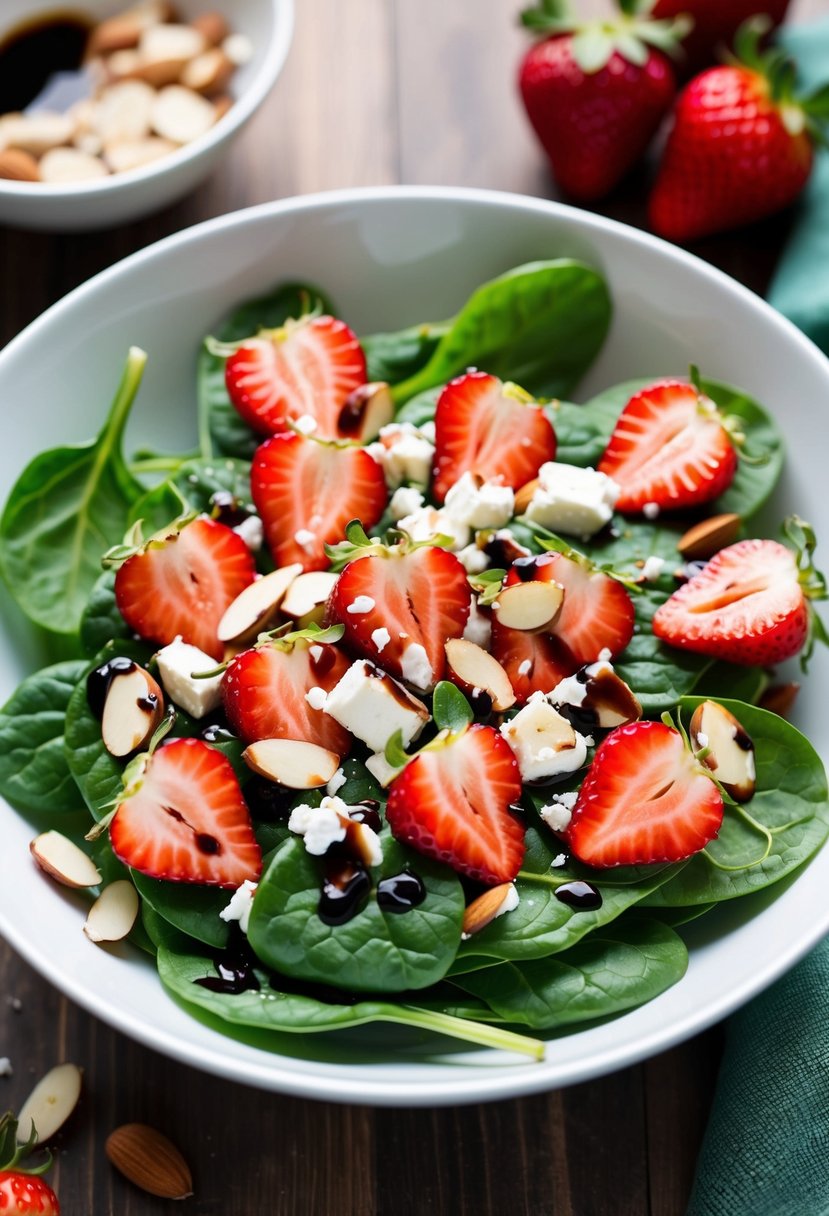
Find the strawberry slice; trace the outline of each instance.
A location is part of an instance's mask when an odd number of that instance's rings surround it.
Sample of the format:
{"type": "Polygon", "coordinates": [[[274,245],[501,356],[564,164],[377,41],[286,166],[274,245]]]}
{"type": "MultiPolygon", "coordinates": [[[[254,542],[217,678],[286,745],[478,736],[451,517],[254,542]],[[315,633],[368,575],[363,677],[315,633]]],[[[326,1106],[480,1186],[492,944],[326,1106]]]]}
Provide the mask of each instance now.
{"type": "Polygon", "coordinates": [[[737,453],[713,403],[693,385],[675,380],[661,380],[643,389],[630,399],[620,415],[598,468],[622,487],[616,506],[621,512],[640,513],[647,503],[666,509],[687,508],[707,503],[725,491],[733,480],[737,466],[737,453]]]}
{"type": "Polygon", "coordinates": [[[562,643],[575,661],[574,671],[582,665],[595,661],[606,648],[614,658],[630,643],[634,628],[634,607],[627,589],[616,579],[594,568],[588,560],[554,551],[537,556],[517,559],[511,566],[505,580],[507,587],[522,581],[555,581],[564,587],[565,595],[561,611],[554,626],[549,632],[562,643]]]}
{"type": "Polygon", "coordinates": [[[224,647],[217,637],[218,625],[227,607],[254,578],[255,566],[251,553],[241,536],[225,525],[207,518],[200,517],[179,528],[150,539],[140,551],[126,560],[116,573],[115,592],[117,605],[127,624],[144,639],[166,645],[178,636],[218,660],[222,659],[224,647]]]}
{"type": "Polygon", "coordinates": [[[490,885],[515,879],[525,852],[523,823],[509,807],[521,797],[521,782],[516,759],[507,742],[491,727],[476,724],[463,733],[436,740],[409,762],[390,787],[385,816],[395,837],[425,855],[443,861],[461,874],[490,885]]]}
{"type": "Polygon", "coordinates": [[[237,348],[225,361],[225,382],[231,401],[244,420],[255,430],[266,435],[285,430],[288,422],[307,415],[317,420],[317,435],[326,438],[346,437],[339,427],[340,413],[349,394],[366,382],[367,375],[365,358],[357,336],[344,322],[327,315],[309,315],[295,320],[289,320],[279,329],[261,332],[237,348]]]}
{"type": "Polygon", "coordinates": [[[316,642],[312,637],[290,634],[243,652],[232,661],[223,676],[222,692],[225,711],[232,729],[248,744],[267,738],[284,738],[317,744],[341,756],[347,753],[351,744],[350,733],[314,703],[313,688],[330,691],[349,667],[349,661],[333,644],[316,642]]]}
{"type": "Polygon", "coordinates": [[[404,542],[393,548],[372,545],[367,556],[358,557],[345,567],[332,592],[328,608],[328,619],[344,625],[344,642],[352,651],[375,662],[390,674],[410,684],[419,691],[429,691],[443,675],[445,667],[445,641],[462,636],[470,608],[470,590],[465,569],[455,555],[439,547],[424,544],[413,546],[404,542]]]}
{"type": "Polygon", "coordinates": [[[499,661],[506,671],[519,705],[525,704],[534,691],[549,692],[563,679],[575,673],[580,665],[559,637],[540,631],[518,630],[501,625],[493,613],[490,649],[493,656],[499,661]]]}
{"type": "Polygon", "coordinates": [[[654,635],[673,646],[740,664],[771,665],[799,653],[806,641],[809,631],[809,609],[800,576],[796,555],[788,548],[772,540],[748,539],[724,548],[697,574],[675,592],[655,613],[652,626],[654,635]]]}
{"type": "Polygon", "coordinates": [[[329,565],[323,546],[341,540],[348,522],[358,517],[368,529],[379,520],[388,501],[388,492],[382,468],[365,449],[327,443],[295,433],[284,433],[270,438],[257,449],[252,463],[251,482],[252,497],[262,519],[268,544],[278,566],[299,562],[307,570],[327,569],[329,565]]]}
{"type": "Polygon", "coordinates": [[[492,375],[477,371],[470,371],[448,383],[438,399],[435,417],[435,451],[432,492],[437,503],[442,503],[448,491],[465,472],[470,471],[487,480],[498,481],[516,489],[535,478],[541,465],[555,458],[556,436],[553,428],[543,411],[525,391],[492,375]]]}
{"type": "Polygon", "coordinates": [[[599,747],[581,787],[565,837],[574,855],[590,866],[603,867],[680,861],[699,851],[718,834],[723,815],[723,801],[717,786],[686,746],[678,731],[660,722],[638,721],[614,729],[599,747]]]}
{"type": "Polygon", "coordinates": [[[235,889],[246,879],[257,881],[261,871],[261,851],[254,835],[250,814],[232,766],[223,754],[202,740],[181,737],[162,746],[151,756],[142,757],[141,767],[117,808],[109,829],[113,850],[123,863],[149,876],[170,881],[206,884],[235,889]]]}

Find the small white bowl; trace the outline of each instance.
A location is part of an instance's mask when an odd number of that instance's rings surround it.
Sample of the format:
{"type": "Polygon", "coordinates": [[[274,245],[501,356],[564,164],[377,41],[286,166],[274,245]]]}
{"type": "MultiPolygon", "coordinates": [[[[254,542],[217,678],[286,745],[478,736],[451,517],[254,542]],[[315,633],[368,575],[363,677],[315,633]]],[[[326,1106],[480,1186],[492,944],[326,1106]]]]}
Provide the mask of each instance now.
{"type": "MultiPolygon", "coordinates": [[[[141,168],[95,180],[68,184],[30,183],[0,179],[0,223],[53,231],[75,231],[109,226],[137,218],[176,201],[208,175],[274,86],[287,56],[293,31],[294,0],[209,0],[178,0],[176,7],[186,21],[208,8],[223,13],[232,31],[246,35],[254,49],[250,62],[236,69],[229,86],[235,104],[207,133],[175,152],[141,168]]],[[[29,24],[41,10],[46,16],[56,10],[47,0],[3,0],[0,37],[24,21],[29,24]]],[[[127,0],[81,0],[77,5],[69,3],[64,8],[100,20],[129,7],[127,0]]]]}

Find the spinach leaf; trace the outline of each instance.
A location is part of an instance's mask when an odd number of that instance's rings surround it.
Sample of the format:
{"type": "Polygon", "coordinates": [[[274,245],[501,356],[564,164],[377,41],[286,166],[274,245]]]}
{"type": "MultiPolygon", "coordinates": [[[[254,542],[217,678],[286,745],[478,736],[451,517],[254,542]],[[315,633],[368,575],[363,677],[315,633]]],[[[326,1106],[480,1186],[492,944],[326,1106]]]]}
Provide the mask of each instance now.
{"type": "Polygon", "coordinates": [[[416,374],[428,361],[440,340],[448,330],[450,323],[424,323],[395,332],[372,335],[362,338],[361,343],[367,362],[367,377],[369,382],[384,381],[393,385],[416,374]]]}
{"type": "MultiPolygon", "coordinates": [[[[224,372],[225,360],[203,347],[198,356],[197,378],[200,446],[203,456],[208,459],[217,454],[249,460],[262,440],[243,420],[231,403],[225,387],[224,372]]],[[[289,282],[280,286],[267,296],[243,303],[218,328],[216,335],[222,342],[236,342],[257,334],[260,329],[280,328],[288,318],[296,318],[317,305],[324,312],[333,312],[333,308],[323,293],[311,286],[289,282]]]]}
{"type": "Polygon", "coordinates": [[[0,792],[14,807],[33,812],[74,812],[82,807],[83,801],[66,763],[63,740],[66,711],[72,692],[86,667],[84,660],[68,660],[34,673],[22,682],[0,712],[0,792]]]}
{"type": "MultiPolygon", "coordinates": [[[[753,738],[758,786],[752,800],[741,807],[727,805],[719,836],[668,882],[650,894],[643,904],[654,907],[688,907],[735,898],[771,885],[795,870],[819,848],[829,834],[829,807],[825,772],[821,761],[810,743],[789,723],[771,712],[735,701],[722,700],[753,738]]],[[[703,697],[684,697],[680,705],[683,718],[688,718],[703,697]]]]}
{"type": "Polygon", "coordinates": [[[755,705],[770,682],[769,674],[764,668],[741,666],[723,661],[715,661],[704,670],[693,690],[693,694],[716,700],[725,698],[755,705]]]}
{"type": "Polygon", "coordinates": [[[420,428],[425,423],[434,419],[438,399],[442,391],[443,386],[438,386],[424,391],[411,398],[396,412],[394,421],[400,423],[409,423],[420,428]]]}
{"type": "Polygon", "coordinates": [[[189,883],[169,882],[152,878],[132,870],[131,877],[143,901],[164,921],[178,931],[199,942],[216,949],[223,949],[227,944],[230,929],[230,925],[219,918],[219,912],[229,904],[232,892],[225,890],[189,883]]]}
{"type": "Polygon", "coordinates": [[[115,639],[132,637],[132,632],[119,611],[115,597],[115,570],[106,570],[98,579],[94,585],[81,617],[80,626],[80,640],[83,651],[89,656],[93,656],[103,649],[107,642],[115,639]]]}
{"type": "Polygon", "coordinates": [[[486,1001],[498,1020],[525,1025],[534,1029],[553,1029],[617,1013],[646,1003],[683,977],[687,967],[687,950],[681,938],[671,928],[654,919],[627,918],[597,929],[576,945],[553,957],[519,964],[507,963],[452,980],[459,988],[486,1001]]]}
{"type": "Polygon", "coordinates": [[[598,271],[576,261],[561,259],[531,263],[514,269],[476,289],[449,326],[426,365],[394,389],[395,400],[402,403],[429,388],[442,384],[471,366],[478,366],[504,379],[513,380],[537,395],[565,396],[591,364],[602,345],[609,326],[612,307],[606,283],[598,271]]]}
{"type": "Polygon", "coordinates": [[[210,460],[198,458],[185,460],[168,479],[149,489],[131,508],[129,523],[143,520],[145,537],[165,528],[186,510],[209,513],[212,508],[211,500],[216,493],[228,492],[237,500],[241,508],[251,514],[256,513],[251,498],[249,462],[228,457],[218,457],[210,460]]]}
{"type": "Polygon", "coordinates": [[[0,565],[13,596],[30,620],[57,634],[76,634],[88,596],[100,573],[102,553],[123,539],[129,507],[141,495],[141,486],[131,475],[122,456],[121,442],[129,411],[138,389],[146,360],[144,352],[133,347],[129,352],[123,376],[104,427],[94,442],[51,449],[39,454],[29,463],[13,487],[0,521],[0,565]]]}
{"type": "Polygon", "coordinates": [[[411,868],[427,887],[425,901],[404,913],[383,912],[377,902],[375,887],[365,907],[345,925],[329,926],[318,916],[323,870],[320,860],[309,855],[301,841],[293,838],[280,847],[259,883],[249,923],[248,938],[258,957],[270,967],[300,979],[322,982],[357,991],[393,992],[426,987],[442,978],[451,963],[459,945],[464,904],[463,893],[458,877],[446,867],[410,852],[385,829],[381,834],[383,864],[373,872],[374,883],[411,868]]]}

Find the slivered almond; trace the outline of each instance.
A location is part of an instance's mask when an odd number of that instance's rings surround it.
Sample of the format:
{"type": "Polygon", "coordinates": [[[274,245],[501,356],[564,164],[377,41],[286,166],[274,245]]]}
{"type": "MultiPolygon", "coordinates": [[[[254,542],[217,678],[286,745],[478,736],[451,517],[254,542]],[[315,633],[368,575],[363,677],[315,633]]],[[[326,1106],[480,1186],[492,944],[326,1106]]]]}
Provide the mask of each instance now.
{"type": "Polygon", "coordinates": [[[553,582],[530,581],[525,583],[517,583],[501,590],[492,606],[499,623],[509,628],[521,630],[531,630],[554,624],[564,601],[564,589],[560,584],[553,582]]]}
{"type": "Polygon", "coordinates": [[[219,623],[217,634],[219,641],[237,643],[252,639],[272,625],[276,618],[281,604],[295,579],[302,574],[302,564],[294,563],[263,576],[247,586],[227,608],[219,623]]]}
{"type": "Polygon", "coordinates": [[[462,932],[467,935],[472,935],[482,930],[495,919],[510,891],[512,883],[502,883],[485,891],[475,899],[465,908],[462,924],[462,932]]]}
{"type": "Polygon", "coordinates": [[[788,718],[800,690],[800,685],[796,681],[780,684],[772,685],[763,692],[758,703],[760,707],[781,717],[788,718]]]}
{"type": "Polygon", "coordinates": [[[142,61],[140,55],[136,49],[123,49],[115,52],[107,57],[105,61],[106,71],[113,81],[131,77],[140,71],[142,61]]]}
{"type": "Polygon", "coordinates": [[[36,114],[12,116],[3,119],[2,134],[6,146],[29,152],[32,156],[41,156],[52,148],[66,144],[71,141],[75,128],[74,120],[67,114],[45,111],[41,111],[36,114]]]}
{"type": "Polygon", "coordinates": [[[339,576],[331,571],[311,571],[298,576],[291,584],[281,606],[282,613],[295,621],[300,629],[307,628],[310,623],[321,623],[327,601],[339,576]]]}
{"type": "Polygon", "coordinates": [[[148,136],[142,139],[121,141],[109,144],[103,149],[104,157],[111,170],[116,174],[139,168],[173,152],[178,150],[179,145],[155,136],[148,136]]]}
{"type": "Polygon", "coordinates": [[[80,1097],[82,1076],[80,1069],[72,1063],[64,1063],[53,1068],[38,1082],[21,1107],[18,1116],[19,1137],[24,1142],[28,1139],[33,1125],[37,1135],[37,1144],[48,1143],[73,1112],[80,1097]]]}
{"type": "Polygon", "coordinates": [[[120,141],[141,139],[149,134],[151,117],[156,94],[148,83],[137,80],[126,80],[114,84],[104,89],[99,99],[94,118],[95,128],[105,145],[120,141]]]}
{"type": "Polygon", "coordinates": [[[151,125],[157,134],[176,143],[186,144],[204,134],[215,123],[215,109],[206,99],[189,89],[173,84],[161,89],[155,97],[151,113],[151,125]]]}
{"type": "Polygon", "coordinates": [[[108,752],[114,757],[123,759],[149,742],[164,713],[164,697],[160,686],[148,672],[137,665],[130,670],[116,673],[110,681],[105,700],[102,718],[102,740],[108,752]]]}
{"type": "Polygon", "coordinates": [[[141,35],[138,49],[144,63],[178,60],[185,63],[203,52],[206,48],[205,36],[197,29],[190,25],[170,23],[151,25],[141,35]]]}
{"type": "Polygon", "coordinates": [[[6,148],[0,152],[0,179],[33,182],[39,180],[40,174],[37,160],[28,152],[15,148],[6,148]]]}
{"type": "Polygon", "coordinates": [[[105,887],[90,909],[83,928],[86,935],[93,942],[111,942],[120,941],[128,935],[136,920],[139,910],[139,899],[135,888],[129,880],[122,879],[111,883],[105,887]]]}
{"type": "Polygon", "coordinates": [[[146,24],[145,20],[140,13],[133,11],[119,14],[100,22],[91,30],[86,49],[87,58],[108,55],[122,50],[135,48],[138,44],[146,24]]]}
{"type": "Polygon", "coordinates": [[[499,712],[507,709],[515,703],[515,694],[506,671],[494,657],[480,646],[466,639],[449,639],[444,645],[450,677],[467,693],[477,688],[487,693],[492,702],[492,708],[499,712]]]}
{"type": "Polygon", "coordinates": [[[166,1136],[146,1124],[130,1123],[121,1126],[111,1133],[105,1142],[105,1152],[112,1165],[137,1186],[150,1194],[163,1198],[182,1199],[193,1194],[191,1172],[181,1153],[166,1136]]]}
{"type": "Polygon", "coordinates": [[[527,509],[536,491],[540,486],[540,480],[536,478],[525,484],[516,491],[514,502],[514,514],[519,515],[524,513],[527,509]]]}
{"type": "Polygon", "coordinates": [[[718,702],[706,700],[696,708],[690,722],[689,733],[694,750],[705,748],[709,751],[701,761],[714,775],[726,791],[738,802],[747,802],[753,797],[756,786],[755,757],[753,743],[740,722],[733,714],[718,702]]]}
{"type": "Polygon", "coordinates": [[[90,858],[69,838],[54,830],[50,830],[39,835],[30,842],[30,852],[41,869],[62,884],[72,888],[80,889],[97,885],[101,880],[101,874],[90,858]]]}
{"type": "Polygon", "coordinates": [[[78,182],[99,179],[108,175],[107,167],[98,157],[75,147],[58,147],[50,150],[42,158],[39,164],[40,178],[42,182],[57,184],[78,182]]]}
{"type": "Polygon", "coordinates": [[[199,93],[211,94],[225,87],[235,69],[234,65],[219,47],[213,47],[190,59],[183,68],[179,78],[182,85],[199,93]]]}
{"type": "Polygon", "coordinates": [[[694,525],[686,531],[677,543],[678,550],[686,560],[705,560],[712,557],[723,548],[737,540],[740,527],[740,516],[733,513],[726,513],[710,517],[694,525]]]}
{"type": "Polygon", "coordinates": [[[386,382],[371,382],[360,386],[350,393],[343,404],[339,416],[339,432],[360,443],[367,443],[378,435],[380,428],[390,422],[394,415],[395,409],[389,386],[386,382]]]}
{"type": "Polygon", "coordinates": [[[221,44],[230,32],[228,25],[223,14],[215,11],[210,11],[200,14],[190,23],[203,37],[206,43],[213,46],[221,44]]]}
{"type": "Polygon", "coordinates": [[[338,770],[340,759],[336,754],[316,744],[304,741],[275,738],[258,740],[246,748],[242,756],[250,768],[267,779],[291,789],[313,789],[327,784],[338,770]]]}

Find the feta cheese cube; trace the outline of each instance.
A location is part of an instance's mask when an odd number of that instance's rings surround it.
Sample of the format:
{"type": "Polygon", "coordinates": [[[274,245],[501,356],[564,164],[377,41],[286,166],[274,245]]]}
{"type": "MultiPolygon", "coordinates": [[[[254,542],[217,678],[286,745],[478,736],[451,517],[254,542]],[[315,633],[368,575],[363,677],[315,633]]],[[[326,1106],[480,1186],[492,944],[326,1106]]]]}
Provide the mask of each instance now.
{"type": "Polygon", "coordinates": [[[262,547],[264,540],[264,531],[262,522],[260,517],[256,515],[250,515],[243,520],[233,528],[234,532],[241,537],[251,552],[258,552],[262,547]]]}
{"type": "Polygon", "coordinates": [[[386,788],[402,770],[392,766],[387,762],[383,753],[379,753],[369,757],[365,762],[365,766],[382,788],[386,788]]]}
{"type": "Polygon", "coordinates": [[[417,643],[410,642],[403,652],[401,665],[404,678],[407,682],[424,691],[428,690],[434,682],[434,672],[425,650],[423,646],[417,643]]]}
{"type": "Polygon", "coordinates": [[[525,512],[527,518],[554,532],[575,536],[586,541],[610,521],[620,488],[610,477],[591,468],[581,468],[557,462],[546,462],[539,470],[539,484],[525,512]]]}
{"type": "Polygon", "coordinates": [[[389,738],[400,730],[404,747],[417,738],[430,716],[426,706],[379,668],[366,660],[359,660],[352,664],[326,698],[325,711],[355,736],[363,741],[375,752],[382,752],[389,738]]]}
{"type": "Polygon", "coordinates": [[[522,780],[535,781],[576,770],[585,762],[587,749],[585,739],[542,697],[528,702],[514,718],[502,724],[499,731],[515,752],[522,780]]]}
{"type": "Polygon", "coordinates": [[[400,486],[394,491],[389,504],[389,509],[393,520],[398,521],[418,511],[424,505],[424,496],[417,488],[406,486],[400,486]]]}
{"type": "Polygon", "coordinates": [[[646,581],[656,581],[663,573],[667,564],[666,560],[656,555],[650,555],[645,561],[641,572],[642,578],[646,581]]]}
{"type": "Polygon", "coordinates": [[[489,557],[483,549],[479,548],[476,543],[471,543],[463,548],[458,554],[458,558],[469,574],[477,574],[482,572],[489,567],[489,557]]]}
{"type": "Polygon", "coordinates": [[[468,527],[449,516],[445,511],[428,506],[424,506],[398,521],[399,528],[407,532],[413,541],[426,541],[439,534],[447,535],[452,538],[452,551],[458,551],[467,546],[470,540],[470,531],[468,527]]]}
{"type": "Polygon", "coordinates": [[[196,647],[184,642],[179,637],[157,653],[156,658],[162,683],[167,694],[177,705],[193,718],[200,719],[221,705],[221,674],[205,679],[193,679],[194,673],[216,669],[216,660],[196,647]]]}
{"type": "Polygon", "coordinates": [[[514,493],[510,487],[485,480],[468,471],[450,488],[445,498],[444,513],[459,523],[475,529],[501,528],[512,518],[514,507],[514,493]]]}
{"type": "Polygon", "coordinates": [[[394,489],[404,482],[410,482],[425,487],[429,482],[435,447],[412,423],[390,423],[380,429],[379,439],[368,447],[370,454],[382,465],[389,489],[394,489]]]}

